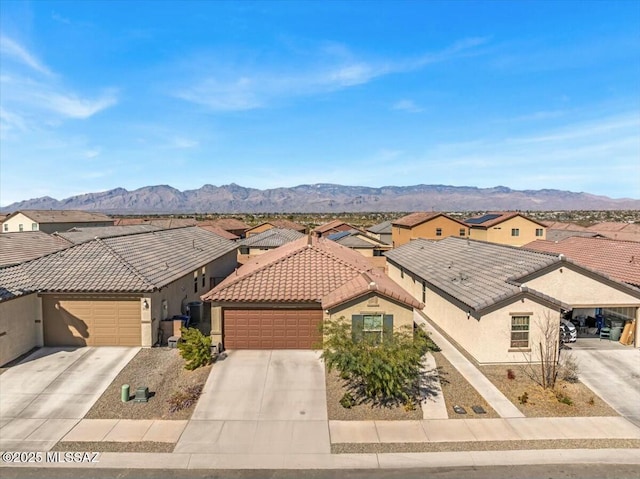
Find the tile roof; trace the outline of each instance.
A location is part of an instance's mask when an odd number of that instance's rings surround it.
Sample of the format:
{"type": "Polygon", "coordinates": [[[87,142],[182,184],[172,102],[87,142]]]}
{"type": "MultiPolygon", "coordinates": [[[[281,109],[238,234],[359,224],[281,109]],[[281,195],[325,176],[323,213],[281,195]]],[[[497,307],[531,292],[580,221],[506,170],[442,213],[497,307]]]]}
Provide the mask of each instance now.
{"type": "Polygon", "coordinates": [[[201,225],[197,225],[197,226],[224,238],[231,240],[236,240],[240,238],[240,237],[215,225],[201,225]]]}
{"type": "MultiPolygon", "coordinates": [[[[186,227],[93,240],[19,265],[21,278],[29,278],[23,289],[53,292],[149,292],[161,288],[223,255],[236,249],[236,244],[197,227],[186,227]]],[[[0,269],[0,278],[13,279],[17,273],[0,269]]]]}
{"type": "Polygon", "coordinates": [[[115,220],[114,226],[142,225],[150,225],[165,229],[189,226],[195,226],[199,223],[195,219],[191,218],[119,218],[115,220]]]}
{"type": "Polygon", "coordinates": [[[35,292],[36,290],[31,284],[30,278],[20,265],[17,266],[5,267],[0,268],[0,302],[35,292]]]}
{"type": "Polygon", "coordinates": [[[61,238],[39,231],[27,231],[29,232],[0,233],[0,267],[16,264],[31,260],[62,249],[68,248],[72,244],[61,238]]]}
{"type": "Polygon", "coordinates": [[[574,223],[567,222],[547,221],[541,221],[548,229],[560,230],[581,231],[586,231],[589,229],[582,226],[578,225],[574,223]]]}
{"type": "Polygon", "coordinates": [[[113,221],[113,218],[103,214],[78,210],[19,210],[9,215],[10,217],[20,213],[24,215],[38,223],[69,223],[92,222],[102,222],[113,221]]]}
{"type": "Polygon", "coordinates": [[[604,222],[590,226],[589,230],[597,232],[609,238],[619,240],[640,242],[640,224],[631,223],[609,222],[604,222]]]}
{"type": "Polygon", "coordinates": [[[312,230],[314,233],[318,233],[322,234],[332,230],[343,229],[351,229],[354,227],[338,219],[336,219],[324,224],[318,226],[312,230]]]}
{"type": "Polygon", "coordinates": [[[267,302],[312,303],[320,303],[325,307],[325,299],[333,306],[349,299],[370,292],[368,280],[365,284],[360,276],[365,273],[379,285],[378,294],[389,296],[410,306],[416,305],[416,301],[404,290],[370,265],[362,255],[324,238],[306,236],[295,241],[261,255],[243,266],[208,293],[202,296],[203,300],[215,302],[246,302],[263,303],[267,302]]]}
{"type": "Polygon", "coordinates": [[[370,232],[377,234],[391,234],[392,230],[392,222],[390,221],[385,221],[383,222],[372,226],[366,229],[370,232]]]}
{"type": "Polygon", "coordinates": [[[560,241],[573,236],[586,237],[592,237],[605,236],[598,233],[589,231],[576,231],[564,229],[559,230],[553,229],[547,229],[546,234],[546,240],[555,242],[560,241]]]}
{"type": "Polygon", "coordinates": [[[254,227],[250,228],[250,230],[260,227],[267,224],[271,225],[276,228],[286,229],[293,230],[301,232],[305,232],[306,228],[305,226],[295,222],[285,219],[274,219],[260,224],[254,227]]]}
{"type": "Polygon", "coordinates": [[[349,248],[369,249],[380,248],[387,249],[391,246],[377,239],[367,235],[359,230],[354,229],[352,230],[332,234],[327,236],[327,238],[349,248]]]}
{"type": "Polygon", "coordinates": [[[411,228],[419,225],[435,218],[442,216],[462,225],[467,227],[467,225],[454,218],[452,218],[443,213],[437,212],[415,212],[397,219],[392,222],[392,225],[395,226],[407,227],[411,228]]]}
{"type": "Polygon", "coordinates": [[[544,223],[538,221],[527,217],[518,212],[489,212],[489,213],[464,220],[464,222],[467,226],[475,228],[488,228],[494,226],[512,218],[519,216],[528,220],[541,226],[546,227],[544,223]],[[484,217],[486,220],[482,221],[484,217]]]}
{"type": "Polygon", "coordinates": [[[250,229],[250,226],[246,224],[240,220],[233,218],[223,218],[212,221],[210,224],[217,226],[227,231],[246,230],[250,229]]]}
{"type": "Polygon", "coordinates": [[[575,262],[588,268],[602,273],[617,280],[640,287],[640,242],[621,241],[602,238],[590,238],[573,236],[558,242],[541,240],[531,242],[521,247],[532,250],[564,255],[575,262]]]}
{"type": "MultiPolygon", "coordinates": [[[[516,295],[522,291],[517,279],[540,270],[545,267],[561,261],[558,256],[526,250],[519,248],[472,240],[453,237],[449,237],[435,242],[422,239],[417,239],[384,254],[388,260],[411,272],[475,310],[479,311],[500,301],[516,295]]],[[[527,290],[532,294],[544,296],[532,290],[527,290]]],[[[552,298],[544,297],[549,301],[558,302],[552,298]]]]}
{"type": "Polygon", "coordinates": [[[307,235],[294,230],[279,228],[273,228],[250,236],[238,242],[239,245],[248,247],[259,248],[276,248],[292,241],[297,240],[307,235]]]}
{"type": "Polygon", "coordinates": [[[96,238],[105,238],[158,230],[163,228],[149,224],[140,224],[136,225],[103,226],[93,227],[76,227],[64,232],[56,232],[53,235],[61,238],[71,243],[78,244],[90,241],[96,238]]]}

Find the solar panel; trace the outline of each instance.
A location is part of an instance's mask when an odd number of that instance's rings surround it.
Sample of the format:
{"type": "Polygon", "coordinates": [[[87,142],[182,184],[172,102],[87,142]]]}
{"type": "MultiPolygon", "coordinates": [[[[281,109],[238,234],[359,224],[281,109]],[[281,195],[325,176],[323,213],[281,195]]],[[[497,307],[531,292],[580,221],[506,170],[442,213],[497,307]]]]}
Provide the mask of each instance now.
{"type": "Polygon", "coordinates": [[[472,218],[465,220],[465,223],[472,224],[481,224],[492,220],[497,218],[501,216],[500,214],[487,214],[477,218],[472,218]]]}
{"type": "Polygon", "coordinates": [[[335,241],[350,235],[350,232],[348,231],[344,231],[336,233],[327,236],[329,240],[335,241]]]}

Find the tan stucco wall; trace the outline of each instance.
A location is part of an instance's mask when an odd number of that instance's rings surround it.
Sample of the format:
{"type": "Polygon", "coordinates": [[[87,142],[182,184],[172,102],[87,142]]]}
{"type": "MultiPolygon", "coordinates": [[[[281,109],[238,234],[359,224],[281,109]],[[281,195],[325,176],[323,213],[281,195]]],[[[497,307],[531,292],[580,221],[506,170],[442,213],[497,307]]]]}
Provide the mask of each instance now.
{"type": "Polygon", "coordinates": [[[246,237],[249,237],[253,235],[261,233],[270,229],[274,228],[274,226],[268,223],[266,224],[260,225],[255,227],[250,230],[247,230],[246,235],[246,237]]]}
{"type": "Polygon", "coordinates": [[[525,281],[526,286],[555,298],[574,307],[593,307],[616,306],[620,307],[629,306],[640,307],[640,299],[579,272],[573,270],[566,264],[539,277],[525,281]]]}
{"type": "Polygon", "coordinates": [[[5,225],[8,225],[8,232],[19,232],[19,225],[22,224],[23,226],[23,231],[32,231],[32,223],[36,223],[36,229],[39,228],[36,222],[21,213],[15,214],[15,216],[4,221],[1,230],[5,233],[5,225]]]}
{"type": "MultiPolygon", "coordinates": [[[[530,313],[530,345],[538,345],[540,336],[539,322],[549,318],[554,321],[559,321],[559,312],[528,298],[519,299],[514,302],[483,316],[479,320],[467,315],[468,311],[441,296],[427,285],[426,290],[425,307],[422,311],[448,335],[480,363],[515,363],[526,362],[529,352],[520,350],[510,351],[511,313],[530,313]]],[[[404,278],[401,278],[400,269],[388,262],[388,273],[390,277],[418,300],[422,302],[422,281],[405,271],[404,278]]]]}
{"type": "MultiPolygon", "coordinates": [[[[210,291],[210,277],[224,278],[233,272],[237,265],[236,251],[234,250],[205,266],[205,287],[202,286],[202,268],[193,271],[168,285],[160,290],[148,295],[151,299],[151,327],[149,332],[152,346],[158,341],[158,329],[163,315],[168,318],[185,313],[183,308],[190,302],[201,301],[200,297],[210,291]],[[194,271],[198,276],[198,287],[197,292],[194,291],[194,271]],[[163,303],[166,299],[167,311],[163,313],[163,303]]],[[[207,306],[203,304],[202,315],[207,306]]],[[[163,338],[164,343],[168,338],[163,338]]],[[[145,340],[143,335],[143,346],[145,340]]]]}
{"type": "Polygon", "coordinates": [[[413,309],[411,308],[386,298],[377,296],[373,293],[338,306],[324,313],[325,320],[330,319],[336,320],[343,317],[350,322],[352,315],[365,314],[378,314],[393,315],[393,319],[394,331],[404,326],[413,327],[413,309]]]}
{"type": "Polygon", "coordinates": [[[542,240],[546,239],[546,228],[524,217],[516,216],[487,229],[473,228],[470,229],[470,238],[485,241],[515,246],[521,246],[535,240],[542,240]],[[515,228],[519,229],[519,236],[511,236],[511,230],[515,228]],[[535,233],[538,228],[543,228],[543,236],[536,236],[535,233]]]}
{"type": "Polygon", "coordinates": [[[412,228],[401,228],[396,226],[392,226],[392,244],[397,247],[407,243],[412,239],[420,238],[436,240],[443,239],[449,236],[453,236],[460,237],[460,230],[465,228],[465,236],[468,235],[468,228],[444,216],[438,216],[438,217],[416,226],[412,228]],[[442,236],[436,236],[436,229],[441,227],[442,231],[442,236]]]}
{"type": "Polygon", "coordinates": [[[35,347],[43,345],[42,315],[41,300],[35,293],[25,296],[6,301],[0,302],[0,366],[20,356],[35,347]]]}

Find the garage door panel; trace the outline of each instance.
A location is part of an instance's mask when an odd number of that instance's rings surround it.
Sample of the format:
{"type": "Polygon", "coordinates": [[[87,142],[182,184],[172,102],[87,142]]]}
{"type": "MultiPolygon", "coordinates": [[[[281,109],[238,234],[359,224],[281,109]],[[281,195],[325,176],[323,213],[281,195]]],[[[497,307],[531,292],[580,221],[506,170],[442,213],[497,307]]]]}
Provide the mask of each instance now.
{"type": "Polygon", "coordinates": [[[224,337],[225,347],[229,349],[310,349],[316,346],[322,340],[318,327],[323,317],[322,310],[280,310],[273,309],[240,310],[224,309],[224,337]],[[241,326],[242,323],[247,324],[247,328],[241,326]]]}
{"type": "Polygon", "coordinates": [[[139,300],[135,299],[126,300],[93,298],[89,297],[71,299],[59,296],[48,296],[43,296],[43,324],[45,345],[50,346],[141,346],[141,325],[139,300]]]}

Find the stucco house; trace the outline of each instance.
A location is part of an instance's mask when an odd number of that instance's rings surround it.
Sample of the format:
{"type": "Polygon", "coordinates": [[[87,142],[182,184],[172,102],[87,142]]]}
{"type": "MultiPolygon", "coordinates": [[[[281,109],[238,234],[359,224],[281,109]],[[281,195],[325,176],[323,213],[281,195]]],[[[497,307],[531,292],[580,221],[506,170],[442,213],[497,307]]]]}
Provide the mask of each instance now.
{"type": "Polygon", "coordinates": [[[13,233],[7,233],[0,235],[0,267],[4,267],[21,263],[67,248],[73,244],[65,239],[39,231],[29,231],[31,232],[13,233]]]}
{"type": "Polygon", "coordinates": [[[340,220],[336,219],[324,224],[318,226],[312,230],[312,234],[318,237],[328,236],[327,235],[341,232],[350,230],[354,228],[353,226],[340,220]]]}
{"type": "Polygon", "coordinates": [[[242,221],[236,218],[221,218],[216,220],[204,222],[204,224],[208,224],[219,227],[243,239],[247,230],[251,227],[242,221]]]}
{"type": "Polygon", "coordinates": [[[469,236],[471,239],[515,246],[521,246],[537,239],[546,239],[546,224],[527,217],[518,212],[491,212],[480,216],[470,218],[463,221],[469,226],[469,236]]]}
{"type": "Polygon", "coordinates": [[[325,238],[306,236],[253,259],[209,292],[202,296],[202,300],[210,303],[213,343],[222,343],[226,349],[314,349],[321,341],[320,325],[324,320],[344,318],[351,323],[354,331],[369,334],[390,334],[399,327],[413,325],[413,310],[424,306],[382,272],[372,267],[362,255],[325,238]]]}
{"type": "Polygon", "coordinates": [[[245,234],[247,238],[248,237],[258,234],[273,228],[286,229],[296,231],[303,234],[306,233],[306,227],[298,223],[285,219],[275,219],[267,222],[264,222],[247,230],[245,234]]]}
{"type": "Polygon", "coordinates": [[[448,216],[444,213],[432,212],[415,212],[397,219],[392,222],[392,246],[398,247],[418,238],[438,240],[451,236],[468,237],[468,226],[464,223],[448,216]]]}
{"type": "Polygon", "coordinates": [[[151,346],[159,340],[160,321],[184,313],[188,304],[199,300],[200,295],[222,280],[237,267],[236,244],[197,227],[187,227],[92,240],[13,266],[0,269],[0,365],[5,363],[37,346],[105,346],[118,345],[151,346]]]}
{"type": "Polygon", "coordinates": [[[392,221],[384,221],[384,222],[374,225],[366,229],[366,232],[370,235],[383,242],[390,245],[392,244],[392,221]]]}
{"type": "Polygon", "coordinates": [[[418,239],[386,253],[389,276],[417,299],[426,304],[422,312],[480,363],[518,363],[536,359],[542,330],[547,322],[559,322],[562,314],[573,309],[599,308],[605,316],[623,317],[630,322],[635,321],[637,348],[640,304],[640,289],[624,283],[572,261],[561,255],[537,252],[488,242],[451,237],[440,241],[431,241],[418,239]]]}
{"type": "Polygon", "coordinates": [[[293,230],[278,228],[270,228],[260,233],[249,236],[242,240],[238,241],[238,259],[242,263],[255,256],[260,255],[283,245],[301,238],[305,234],[293,230]]]}
{"type": "Polygon", "coordinates": [[[334,233],[326,236],[327,239],[334,241],[341,245],[356,251],[368,259],[373,266],[380,268],[384,270],[386,266],[386,259],[383,254],[391,249],[391,245],[386,244],[379,240],[368,235],[362,231],[357,229],[351,229],[351,230],[334,233]]]}
{"type": "Polygon", "coordinates": [[[53,233],[57,231],[66,231],[74,227],[101,226],[114,226],[114,219],[102,214],[84,211],[68,210],[21,210],[13,213],[6,217],[2,223],[2,232],[42,231],[46,233],[53,233]]]}

